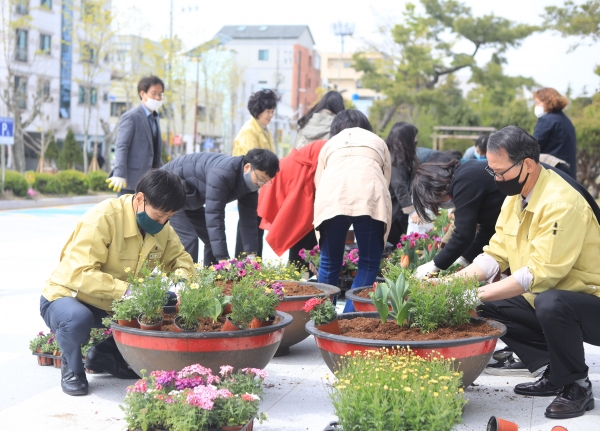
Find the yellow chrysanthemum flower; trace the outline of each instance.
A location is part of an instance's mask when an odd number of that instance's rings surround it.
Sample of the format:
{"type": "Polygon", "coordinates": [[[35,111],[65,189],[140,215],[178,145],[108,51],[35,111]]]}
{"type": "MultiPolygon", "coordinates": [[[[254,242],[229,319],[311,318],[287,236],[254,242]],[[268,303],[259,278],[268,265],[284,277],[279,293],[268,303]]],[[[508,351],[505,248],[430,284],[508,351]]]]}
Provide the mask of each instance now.
{"type": "Polygon", "coordinates": [[[131,269],[130,267],[126,267],[125,269],[124,267],[124,272],[127,273],[128,273],[132,270],[131,269]]]}
{"type": "Polygon", "coordinates": [[[197,289],[199,288],[199,284],[197,283],[192,283],[191,285],[190,283],[190,288],[193,289],[197,289]]]}

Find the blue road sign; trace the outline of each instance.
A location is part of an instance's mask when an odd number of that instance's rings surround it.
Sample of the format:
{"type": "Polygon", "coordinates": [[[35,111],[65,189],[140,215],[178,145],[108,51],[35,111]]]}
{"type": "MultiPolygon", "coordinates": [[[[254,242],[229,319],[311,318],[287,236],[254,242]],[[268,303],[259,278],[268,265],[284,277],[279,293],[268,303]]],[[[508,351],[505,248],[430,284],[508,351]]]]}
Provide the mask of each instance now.
{"type": "Polygon", "coordinates": [[[204,142],[204,148],[207,149],[212,149],[214,148],[214,144],[212,139],[211,138],[207,138],[204,142]]]}
{"type": "Polygon", "coordinates": [[[0,117],[0,144],[9,145],[14,145],[14,119],[9,117],[0,117]]]}

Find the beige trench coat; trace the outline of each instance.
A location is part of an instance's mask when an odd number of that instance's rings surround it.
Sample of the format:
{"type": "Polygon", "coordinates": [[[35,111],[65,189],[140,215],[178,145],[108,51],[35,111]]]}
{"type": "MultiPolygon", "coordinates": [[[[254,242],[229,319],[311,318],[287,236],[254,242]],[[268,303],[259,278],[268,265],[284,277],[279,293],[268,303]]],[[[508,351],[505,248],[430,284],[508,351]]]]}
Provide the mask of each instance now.
{"type": "Polygon", "coordinates": [[[388,238],[392,214],[392,206],[389,188],[391,177],[391,159],[386,143],[379,137],[373,133],[360,128],[351,128],[344,130],[329,140],[320,152],[315,178],[316,190],[314,216],[314,227],[318,230],[322,222],[339,215],[354,216],[362,216],[367,215],[376,220],[384,222],[386,226],[384,241],[388,238]]]}

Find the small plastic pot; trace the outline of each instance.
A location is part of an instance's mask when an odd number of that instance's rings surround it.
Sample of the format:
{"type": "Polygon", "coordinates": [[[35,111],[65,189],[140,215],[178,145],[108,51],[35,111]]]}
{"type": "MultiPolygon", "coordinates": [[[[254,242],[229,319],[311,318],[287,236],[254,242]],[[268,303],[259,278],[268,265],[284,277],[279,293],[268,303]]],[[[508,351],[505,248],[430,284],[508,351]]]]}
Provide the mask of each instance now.
{"type": "Polygon", "coordinates": [[[141,321],[142,316],[141,314],[138,318],[138,322],[140,326],[140,329],[145,330],[161,331],[163,320],[162,317],[159,322],[152,324],[146,324],[141,321]]]}
{"type": "Polygon", "coordinates": [[[330,322],[320,325],[315,325],[318,330],[321,331],[330,333],[338,335],[340,335],[340,330],[338,318],[337,317],[330,322]]]}
{"type": "Polygon", "coordinates": [[[129,327],[134,328],[140,328],[140,325],[137,319],[132,319],[128,320],[118,319],[117,322],[120,325],[129,327]]]}
{"type": "Polygon", "coordinates": [[[554,426],[551,431],[568,431],[567,428],[566,428],[562,426],[554,426]]]}
{"type": "Polygon", "coordinates": [[[174,329],[173,327],[174,332],[197,332],[198,328],[199,325],[195,325],[197,326],[193,329],[185,329],[180,326],[181,318],[181,316],[177,316],[174,320],[174,329]]]}
{"type": "Polygon", "coordinates": [[[518,426],[516,423],[512,422],[492,416],[489,421],[487,427],[487,431],[518,431],[518,426]]]}
{"type": "Polygon", "coordinates": [[[234,324],[233,324],[229,318],[226,318],[226,320],[223,326],[222,327],[221,332],[236,331],[238,331],[242,329],[240,328],[234,324]]]}
{"type": "Polygon", "coordinates": [[[255,328],[259,328],[269,326],[273,324],[275,320],[275,317],[272,317],[267,320],[262,320],[255,318],[251,321],[250,328],[255,329],[255,328]]]}
{"type": "Polygon", "coordinates": [[[227,315],[231,313],[232,311],[232,306],[229,302],[228,304],[226,304],[222,311],[221,315],[227,315]]]}

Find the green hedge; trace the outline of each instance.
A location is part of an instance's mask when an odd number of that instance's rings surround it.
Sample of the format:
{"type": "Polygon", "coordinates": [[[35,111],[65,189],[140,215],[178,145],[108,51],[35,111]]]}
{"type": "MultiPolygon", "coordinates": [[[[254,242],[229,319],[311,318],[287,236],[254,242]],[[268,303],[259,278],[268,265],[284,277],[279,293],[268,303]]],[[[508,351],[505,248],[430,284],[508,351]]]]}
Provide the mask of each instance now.
{"type": "Polygon", "coordinates": [[[97,171],[93,171],[88,173],[88,178],[91,190],[96,191],[109,191],[106,181],[108,174],[103,171],[99,170],[97,171]]]}
{"type": "Polygon", "coordinates": [[[10,170],[5,170],[5,179],[4,186],[5,190],[11,190],[15,196],[23,197],[27,194],[28,186],[27,182],[24,177],[19,172],[10,170]]]}
{"type": "Polygon", "coordinates": [[[78,195],[84,195],[88,193],[89,187],[89,181],[86,175],[82,172],[74,170],[63,170],[65,171],[60,171],[55,175],[61,185],[63,193],[70,193],[78,195]]]}
{"type": "Polygon", "coordinates": [[[33,185],[33,188],[41,193],[46,194],[62,194],[62,186],[58,179],[56,175],[51,174],[47,173],[35,173],[35,181],[33,185]]]}

